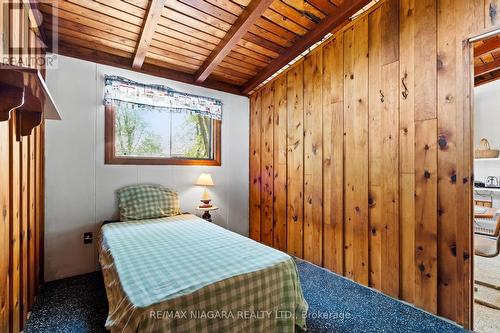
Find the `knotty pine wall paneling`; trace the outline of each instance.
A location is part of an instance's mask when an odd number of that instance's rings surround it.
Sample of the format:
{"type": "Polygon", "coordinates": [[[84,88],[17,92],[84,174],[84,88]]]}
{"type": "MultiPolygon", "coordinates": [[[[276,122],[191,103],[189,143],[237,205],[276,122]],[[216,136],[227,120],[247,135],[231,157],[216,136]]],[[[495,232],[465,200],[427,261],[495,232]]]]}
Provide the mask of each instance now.
{"type": "MultiPolygon", "coordinates": [[[[0,122],[0,318],[0,331],[16,333],[22,331],[28,314],[33,304],[39,285],[42,281],[39,274],[43,273],[42,251],[43,245],[43,168],[44,164],[43,141],[43,123],[33,130],[31,135],[19,138],[16,127],[18,116],[14,110],[8,121],[0,122]]],[[[4,0],[0,9],[0,31],[4,38],[0,41],[1,61],[10,61],[11,64],[35,67],[36,63],[31,56],[42,53],[41,42],[30,27],[28,2],[24,2],[21,6],[16,2],[9,5],[4,0]]]]}
{"type": "Polygon", "coordinates": [[[424,309],[451,319],[468,328],[472,325],[472,298],[471,197],[472,155],[470,97],[466,90],[467,78],[471,75],[463,40],[500,24],[500,2],[496,0],[384,0],[357,19],[334,32],[331,38],[251,96],[251,191],[250,202],[252,238],[268,243],[270,234],[274,235],[274,246],[424,309]],[[274,109],[274,129],[268,128],[270,108],[274,109]],[[273,184],[269,183],[269,168],[274,170],[273,184]],[[272,188],[274,209],[268,206],[272,188]],[[274,230],[268,230],[271,211],[274,230]],[[271,132],[274,149],[269,151],[271,132]],[[286,136],[286,157],[283,150],[286,136]]]}

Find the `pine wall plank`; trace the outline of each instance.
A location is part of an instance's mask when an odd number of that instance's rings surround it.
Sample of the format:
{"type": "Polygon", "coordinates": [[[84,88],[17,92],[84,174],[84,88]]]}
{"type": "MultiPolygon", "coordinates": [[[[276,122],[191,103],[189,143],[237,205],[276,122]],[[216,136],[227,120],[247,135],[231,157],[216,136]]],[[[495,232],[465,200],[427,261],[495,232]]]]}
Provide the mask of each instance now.
{"type": "Polygon", "coordinates": [[[28,239],[29,217],[29,199],[28,190],[29,192],[28,184],[29,168],[28,151],[29,147],[28,140],[25,136],[20,143],[20,180],[20,193],[21,197],[20,204],[20,213],[21,221],[20,225],[21,231],[20,236],[21,270],[21,302],[20,306],[22,318],[22,327],[24,327],[26,317],[29,311],[29,252],[28,239]]]}
{"type": "Polygon", "coordinates": [[[368,141],[368,45],[368,17],[363,16],[349,29],[344,34],[344,153],[349,158],[344,158],[344,211],[345,215],[344,222],[345,272],[346,276],[360,283],[367,285],[369,277],[368,270],[369,237],[368,222],[368,141]]]}
{"type": "Polygon", "coordinates": [[[273,140],[274,146],[274,204],[273,210],[274,228],[274,247],[286,252],[287,222],[287,159],[287,85],[286,76],[280,76],[277,80],[273,82],[274,88],[274,136],[273,140]]]}
{"type": "Polygon", "coordinates": [[[370,269],[369,285],[374,288],[381,289],[382,285],[382,238],[383,226],[382,179],[385,171],[382,162],[386,147],[383,146],[382,117],[384,94],[385,93],[382,89],[382,46],[383,40],[381,23],[384,18],[382,10],[378,10],[371,13],[368,17],[370,26],[369,35],[369,128],[369,185],[369,241],[370,269]]]}
{"type": "Polygon", "coordinates": [[[440,0],[438,11],[438,34],[437,38],[438,56],[437,106],[438,126],[438,212],[438,261],[438,298],[443,301],[438,303],[438,312],[447,317],[457,317],[457,295],[454,291],[458,289],[458,281],[456,257],[457,233],[457,227],[455,223],[458,211],[455,207],[457,201],[458,191],[457,180],[461,175],[457,169],[459,156],[457,148],[458,123],[457,116],[453,111],[457,106],[457,100],[454,93],[457,89],[456,79],[457,75],[456,66],[457,62],[456,41],[457,37],[455,33],[457,13],[456,2],[452,0],[440,0]]]}
{"type": "Polygon", "coordinates": [[[303,222],[304,200],[304,126],[303,82],[304,80],[303,69],[303,64],[302,62],[287,72],[287,112],[288,116],[287,121],[287,222],[287,251],[291,254],[299,257],[303,257],[303,222]]]}
{"type": "Polygon", "coordinates": [[[415,126],[415,206],[416,231],[415,238],[416,253],[415,257],[417,270],[415,276],[415,305],[437,314],[437,286],[438,282],[437,269],[437,144],[437,58],[437,0],[420,0],[414,2],[415,30],[414,86],[415,100],[414,108],[415,126]]]}
{"type": "Polygon", "coordinates": [[[29,219],[27,236],[28,246],[28,309],[32,308],[37,291],[36,280],[36,244],[35,240],[37,219],[35,221],[35,189],[36,181],[35,176],[36,172],[35,170],[36,166],[35,157],[35,145],[36,135],[34,130],[32,134],[28,139],[28,200],[29,219]]]}
{"type": "Polygon", "coordinates": [[[273,142],[274,126],[274,85],[269,85],[263,88],[262,95],[261,140],[261,184],[262,188],[261,205],[261,241],[269,246],[273,246],[274,237],[273,234],[273,211],[274,209],[273,204],[274,196],[273,187],[274,181],[273,154],[274,146],[273,142]]]}
{"type": "Polygon", "coordinates": [[[399,222],[400,218],[399,177],[399,98],[398,93],[399,61],[382,66],[382,90],[384,95],[384,99],[381,119],[382,127],[382,144],[384,151],[381,160],[383,172],[381,183],[381,191],[383,194],[380,202],[382,206],[382,225],[381,234],[382,251],[377,255],[381,256],[381,262],[382,278],[381,289],[384,293],[397,298],[400,294],[400,284],[399,280],[400,264],[399,255],[387,255],[387,253],[400,253],[400,231],[399,222]],[[387,276],[393,277],[388,280],[387,276]]]}
{"type": "MultiPolygon", "coordinates": [[[[10,293],[9,292],[9,238],[10,233],[9,222],[10,191],[9,182],[10,167],[9,163],[1,163],[0,166],[0,332],[8,332],[9,328],[10,293]]],[[[8,122],[0,122],[0,161],[9,161],[9,126],[8,122]]]]}
{"type": "Polygon", "coordinates": [[[324,266],[340,275],[344,273],[344,248],[343,199],[344,195],[343,184],[343,148],[344,132],[343,128],[344,120],[343,115],[344,85],[343,40],[343,35],[341,34],[331,41],[325,44],[323,48],[323,72],[322,77],[323,83],[322,87],[323,103],[323,158],[324,162],[323,171],[323,245],[324,266]]]}
{"type": "Polygon", "coordinates": [[[399,277],[400,265],[399,256],[389,256],[383,254],[390,252],[400,253],[399,215],[400,211],[399,184],[399,69],[399,2],[395,0],[385,1],[380,8],[382,19],[380,26],[382,39],[380,68],[382,97],[380,100],[382,105],[381,126],[382,145],[384,149],[381,159],[383,173],[381,181],[381,189],[383,194],[381,203],[383,207],[382,212],[383,227],[381,231],[382,245],[381,257],[382,279],[381,290],[394,297],[400,297],[400,286],[399,277]],[[384,277],[393,276],[391,280],[384,277]]]}
{"type": "Polygon", "coordinates": [[[496,0],[383,0],[359,18],[334,32],[331,38],[251,96],[252,100],[262,98],[272,90],[274,94],[274,215],[286,201],[287,211],[274,218],[274,232],[286,233],[286,246],[275,239],[274,246],[323,266],[333,271],[455,321],[469,329],[472,324],[472,252],[471,243],[472,221],[472,174],[471,97],[466,84],[473,75],[468,64],[472,55],[463,40],[499,25],[500,3],[496,0]],[[281,182],[277,161],[286,161],[286,187],[281,182]],[[286,134],[287,156],[282,156],[281,142],[286,134]],[[277,97],[277,86],[285,86],[288,92],[277,97]],[[288,223],[275,227],[284,215],[288,223]],[[277,195],[286,188],[286,199],[277,195]],[[283,127],[282,118],[287,118],[287,127],[283,127]]]}
{"type": "Polygon", "coordinates": [[[401,84],[399,90],[399,98],[400,106],[399,123],[400,133],[399,137],[400,157],[399,161],[400,183],[400,274],[400,295],[403,300],[413,303],[415,299],[415,178],[415,133],[414,102],[415,98],[414,91],[408,89],[414,86],[414,72],[415,42],[414,33],[415,29],[414,0],[400,0],[399,34],[400,54],[399,60],[401,84]]]}
{"type": "Polygon", "coordinates": [[[261,143],[261,118],[262,114],[261,93],[255,93],[250,100],[250,106],[251,110],[250,115],[250,140],[249,144],[250,150],[250,195],[249,220],[250,218],[249,233],[251,238],[260,241],[261,239],[261,143]]]}
{"type": "Polygon", "coordinates": [[[40,270],[41,263],[40,248],[43,243],[42,241],[42,224],[41,226],[42,217],[41,219],[42,209],[41,210],[43,198],[42,196],[42,181],[43,175],[40,161],[41,157],[42,149],[41,145],[42,141],[41,132],[41,127],[37,127],[34,129],[35,141],[35,155],[34,159],[35,167],[35,195],[34,199],[35,203],[35,218],[38,223],[35,223],[34,243],[35,245],[35,267],[36,271],[34,273],[35,286],[38,286],[40,283],[40,276],[41,268],[40,270]]]}
{"type": "Polygon", "coordinates": [[[322,265],[323,255],[323,157],[322,109],[317,106],[322,106],[322,54],[321,49],[314,52],[304,60],[304,257],[305,259],[318,265],[322,265]]]}
{"type": "Polygon", "coordinates": [[[20,269],[21,261],[21,255],[20,246],[21,240],[20,233],[21,229],[20,202],[20,149],[20,144],[16,138],[16,124],[17,120],[15,112],[13,113],[9,126],[9,148],[10,172],[10,189],[11,193],[10,208],[10,246],[9,250],[10,266],[10,302],[11,306],[10,329],[13,332],[20,332],[22,319],[20,305],[21,307],[21,273],[20,269]]]}

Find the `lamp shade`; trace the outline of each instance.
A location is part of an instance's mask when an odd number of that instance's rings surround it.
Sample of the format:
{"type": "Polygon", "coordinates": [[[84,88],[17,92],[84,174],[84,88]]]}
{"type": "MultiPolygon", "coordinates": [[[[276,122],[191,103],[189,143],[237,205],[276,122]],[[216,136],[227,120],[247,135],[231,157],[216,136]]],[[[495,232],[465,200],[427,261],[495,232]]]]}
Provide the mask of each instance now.
{"type": "Polygon", "coordinates": [[[214,184],[210,174],[204,173],[202,173],[199,177],[195,185],[208,186],[214,186],[214,184]]]}

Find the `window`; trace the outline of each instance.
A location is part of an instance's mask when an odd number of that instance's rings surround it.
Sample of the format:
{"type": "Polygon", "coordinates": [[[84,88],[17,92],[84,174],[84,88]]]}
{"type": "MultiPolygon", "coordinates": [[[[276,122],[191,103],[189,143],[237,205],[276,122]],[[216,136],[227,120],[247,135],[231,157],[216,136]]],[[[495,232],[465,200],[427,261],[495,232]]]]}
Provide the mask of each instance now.
{"type": "MultiPolygon", "coordinates": [[[[106,76],[106,85],[108,90],[105,94],[105,164],[149,164],[154,165],[163,164],[186,165],[220,165],[221,157],[220,147],[221,131],[221,120],[207,114],[193,111],[193,106],[196,100],[190,100],[184,103],[189,104],[189,109],[168,107],[163,104],[158,103],[158,96],[154,96],[156,105],[142,104],[145,98],[137,97],[139,93],[151,93],[150,89],[130,92],[127,93],[134,98],[124,98],[123,94],[117,98],[117,90],[137,89],[127,79],[112,77],[111,83],[106,76]],[[115,96],[110,100],[109,95],[115,96]],[[136,104],[135,100],[142,100],[136,104]]],[[[139,87],[151,87],[143,85],[139,87]]],[[[158,85],[153,87],[158,89],[158,85]]]]}

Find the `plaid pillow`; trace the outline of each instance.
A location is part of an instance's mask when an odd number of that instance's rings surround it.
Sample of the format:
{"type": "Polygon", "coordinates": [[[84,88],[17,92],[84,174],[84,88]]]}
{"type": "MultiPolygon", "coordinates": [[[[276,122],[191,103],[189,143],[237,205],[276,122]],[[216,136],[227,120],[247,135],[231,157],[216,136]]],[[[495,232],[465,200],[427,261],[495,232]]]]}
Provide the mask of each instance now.
{"type": "Polygon", "coordinates": [[[118,200],[118,204],[120,212],[120,221],[137,220],[171,216],[180,214],[180,203],[178,193],[172,190],[159,185],[133,185],[121,189],[117,191],[118,200]]]}

